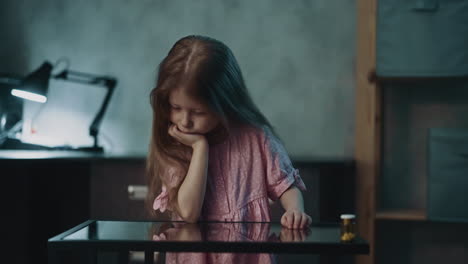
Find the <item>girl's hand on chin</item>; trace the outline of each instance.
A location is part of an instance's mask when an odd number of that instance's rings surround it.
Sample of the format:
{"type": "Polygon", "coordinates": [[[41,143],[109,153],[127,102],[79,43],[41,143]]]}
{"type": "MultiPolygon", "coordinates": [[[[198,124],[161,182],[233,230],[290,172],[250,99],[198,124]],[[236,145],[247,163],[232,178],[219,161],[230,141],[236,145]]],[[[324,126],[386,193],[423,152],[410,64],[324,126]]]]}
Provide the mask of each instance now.
{"type": "Polygon", "coordinates": [[[181,143],[185,145],[193,148],[196,144],[205,143],[207,143],[206,137],[204,135],[200,134],[191,134],[185,133],[179,130],[175,124],[171,124],[168,130],[169,135],[171,136],[181,143]]]}

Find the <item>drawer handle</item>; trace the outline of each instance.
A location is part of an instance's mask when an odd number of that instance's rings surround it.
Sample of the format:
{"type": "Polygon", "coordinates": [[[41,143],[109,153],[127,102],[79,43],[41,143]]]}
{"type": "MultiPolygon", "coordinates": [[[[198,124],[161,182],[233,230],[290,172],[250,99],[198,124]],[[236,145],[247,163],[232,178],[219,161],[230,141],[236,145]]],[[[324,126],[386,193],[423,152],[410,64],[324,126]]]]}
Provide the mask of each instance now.
{"type": "Polygon", "coordinates": [[[146,185],[128,185],[128,196],[130,200],[145,200],[146,196],[148,192],[148,189],[146,185]]]}

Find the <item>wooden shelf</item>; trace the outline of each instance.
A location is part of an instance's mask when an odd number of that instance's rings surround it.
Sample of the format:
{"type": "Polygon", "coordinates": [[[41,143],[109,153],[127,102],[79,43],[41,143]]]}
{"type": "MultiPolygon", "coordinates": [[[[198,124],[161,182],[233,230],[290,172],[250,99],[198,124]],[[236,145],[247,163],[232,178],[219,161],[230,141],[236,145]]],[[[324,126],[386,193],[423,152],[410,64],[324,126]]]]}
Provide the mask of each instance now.
{"type": "Polygon", "coordinates": [[[426,221],[427,219],[427,215],[425,210],[417,209],[394,209],[390,210],[379,210],[376,214],[376,219],[381,220],[399,220],[420,221],[426,221]]]}

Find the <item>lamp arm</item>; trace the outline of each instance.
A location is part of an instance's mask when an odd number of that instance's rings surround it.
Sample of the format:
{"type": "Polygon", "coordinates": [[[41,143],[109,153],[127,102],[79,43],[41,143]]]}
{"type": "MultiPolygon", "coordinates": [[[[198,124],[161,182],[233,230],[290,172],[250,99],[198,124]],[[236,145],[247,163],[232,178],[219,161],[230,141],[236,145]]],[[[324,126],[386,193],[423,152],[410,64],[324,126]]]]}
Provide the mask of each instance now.
{"type": "Polygon", "coordinates": [[[80,83],[96,85],[108,88],[107,89],[107,92],[103,102],[102,103],[100,108],[91,124],[89,129],[89,133],[94,139],[94,144],[92,149],[97,150],[103,150],[98,144],[98,140],[99,128],[114,90],[117,84],[117,80],[115,78],[106,76],[98,76],[91,74],[73,71],[66,70],[54,76],[54,78],[59,79],[63,79],[69,81],[80,83]]]}
{"type": "Polygon", "coordinates": [[[106,78],[105,81],[107,89],[107,92],[103,102],[91,125],[89,129],[89,132],[92,137],[94,137],[94,147],[98,147],[98,141],[97,137],[99,132],[99,128],[108,105],[114,90],[117,83],[116,79],[112,78],[106,78]]]}

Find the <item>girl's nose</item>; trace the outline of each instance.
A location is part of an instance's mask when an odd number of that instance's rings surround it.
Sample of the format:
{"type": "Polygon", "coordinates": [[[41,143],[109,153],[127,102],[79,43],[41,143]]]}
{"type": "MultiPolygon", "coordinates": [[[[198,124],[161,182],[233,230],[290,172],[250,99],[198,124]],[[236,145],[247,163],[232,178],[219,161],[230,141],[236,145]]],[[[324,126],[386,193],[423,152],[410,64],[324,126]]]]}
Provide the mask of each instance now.
{"type": "Polygon", "coordinates": [[[181,121],[182,126],[187,127],[185,128],[190,128],[192,122],[191,121],[189,113],[184,113],[181,121]]]}

